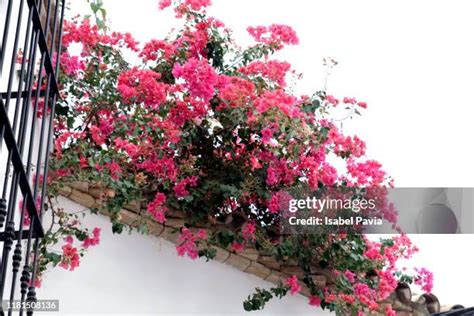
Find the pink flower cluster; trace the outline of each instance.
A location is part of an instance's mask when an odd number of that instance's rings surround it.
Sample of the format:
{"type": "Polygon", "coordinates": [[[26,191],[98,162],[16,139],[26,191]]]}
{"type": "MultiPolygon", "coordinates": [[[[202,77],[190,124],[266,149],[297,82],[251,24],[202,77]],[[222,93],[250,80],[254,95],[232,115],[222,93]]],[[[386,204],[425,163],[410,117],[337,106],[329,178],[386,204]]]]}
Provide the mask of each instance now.
{"type": "Polygon", "coordinates": [[[296,33],[290,26],[278,24],[271,24],[273,25],[267,26],[248,27],[247,30],[249,33],[257,42],[273,46],[278,49],[283,48],[283,44],[292,45],[297,45],[299,42],[299,40],[296,33]]]}
{"type": "Polygon", "coordinates": [[[117,149],[120,149],[124,151],[132,158],[136,157],[139,151],[139,147],[136,145],[130,142],[119,137],[118,137],[114,139],[114,143],[117,149]]]}
{"type": "Polygon", "coordinates": [[[289,277],[285,280],[285,284],[289,286],[290,288],[290,294],[293,295],[294,295],[300,292],[301,288],[301,287],[298,282],[298,279],[296,275],[291,275],[293,276],[289,277]]]}
{"type": "Polygon", "coordinates": [[[381,271],[377,271],[378,279],[379,279],[378,286],[377,291],[378,289],[378,300],[383,300],[390,296],[390,294],[392,294],[396,288],[398,284],[398,282],[395,278],[392,269],[386,269],[388,270],[381,271]]]}
{"type": "Polygon", "coordinates": [[[93,229],[92,235],[85,237],[87,238],[83,241],[82,246],[87,249],[88,248],[91,246],[95,246],[99,244],[100,242],[100,237],[101,229],[97,227],[93,229]]]}
{"type": "Polygon", "coordinates": [[[149,61],[156,61],[161,57],[168,60],[176,53],[176,46],[167,42],[163,40],[158,40],[154,39],[149,42],[145,44],[139,56],[146,62],[149,61]]]}
{"type": "Polygon", "coordinates": [[[166,221],[165,214],[167,210],[165,206],[164,205],[166,201],[166,195],[160,192],[158,192],[155,196],[154,200],[147,205],[147,211],[156,221],[160,223],[164,223],[166,221]]]}
{"type": "Polygon", "coordinates": [[[239,72],[248,76],[255,75],[260,75],[265,78],[271,81],[275,82],[282,87],[286,86],[285,78],[292,65],[287,62],[283,62],[275,60],[271,60],[269,61],[254,61],[247,65],[243,67],[239,68],[239,72]]]}
{"type": "MultiPolygon", "coordinates": [[[[367,103],[365,102],[360,101],[358,102],[355,98],[351,97],[344,97],[343,99],[343,103],[347,105],[356,105],[362,108],[367,108],[367,103]]],[[[338,105],[340,101],[332,95],[327,95],[325,100],[326,100],[327,103],[333,105],[331,106],[336,106],[338,105]]]]}
{"type": "Polygon", "coordinates": [[[177,78],[183,78],[185,81],[184,85],[190,92],[191,96],[203,99],[206,102],[212,98],[215,92],[214,89],[217,83],[217,79],[218,77],[213,67],[205,60],[199,60],[195,58],[190,58],[184,65],[176,64],[173,69],[173,75],[177,78]]]}
{"type": "Polygon", "coordinates": [[[195,176],[191,176],[193,177],[188,177],[182,180],[175,185],[174,189],[175,195],[179,198],[189,195],[189,191],[186,188],[186,186],[196,187],[198,178],[195,176]]]}
{"type": "Polygon", "coordinates": [[[78,268],[80,261],[80,257],[77,248],[73,247],[71,243],[70,244],[69,242],[62,246],[62,248],[63,252],[61,261],[58,265],[63,268],[67,270],[73,271],[77,266],[78,268]]]}
{"type": "Polygon", "coordinates": [[[244,106],[250,103],[253,98],[253,94],[255,87],[251,81],[238,77],[224,75],[220,75],[218,80],[219,98],[223,100],[223,104],[218,108],[220,109],[228,105],[235,107],[244,106]]]}
{"type": "Polygon", "coordinates": [[[350,137],[352,136],[345,136],[340,133],[334,126],[328,133],[328,142],[334,144],[334,152],[342,157],[346,157],[350,155],[354,157],[360,157],[365,155],[366,148],[366,144],[361,139],[356,136],[350,137]]]}
{"type": "Polygon", "coordinates": [[[166,84],[157,81],[162,76],[158,73],[150,70],[141,70],[136,67],[128,71],[123,72],[118,79],[118,85],[117,89],[125,102],[132,103],[142,103],[146,106],[156,109],[162,104],[166,102],[167,88],[166,84]]]}
{"type": "MultiPolygon", "coordinates": [[[[31,220],[29,212],[30,211],[26,208],[25,207],[24,214],[23,224],[24,226],[28,226],[31,224],[31,220]]],[[[36,208],[37,212],[39,212],[41,205],[41,198],[39,195],[36,200],[36,208]]],[[[21,214],[24,205],[24,201],[25,200],[21,199],[18,204],[18,209],[21,214]]]]}
{"type": "Polygon", "coordinates": [[[179,256],[184,256],[186,253],[190,259],[195,259],[199,256],[199,251],[196,243],[199,239],[203,240],[207,239],[207,235],[205,231],[201,229],[198,231],[196,237],[187,227],[183,227],[181,231],[181,236],[180,234],[179,240],[181,244],[175,247],[179,256]]]}
{"type": "Polygon", "coordinates": [[[370,310],[374,311],[378,309],[378,305],[376,301],[377,297],[377,292],[373,289],[372,289],[365,283],[358,283],[354,285],[354,294],[361,303],[367,306],[370,310]]]}
{"type": "MultiPolygon", "coordinates": [[[[182,6],[185,6],[188,10],[190,9],[195,11],[199,11],[204,8],[211,5],[211,1],[209,0],[186,0],[179,6],[177,7],[182,10],[183,10],[182,6]]],[[[159,3],[159,10],[163,10],[167,8],[172,5],[172,0],[160,0],[159,3]]]]}
{"type": "Polygon", "coordinates": [[[205,7],[212,5],[210,0],[185,0],[185,4],[193,10],[198,11],[205,7]]]}
{"type": "Polygon", "coordinates": [[[66,75],[75,77],[78,75],[79,71],[84,71],[86,67],[83,61],[80,60],[78,56],[72,56],[67,52],[65,52],[61,54],[61,64],[62,70],[66,75]]]}
{"type": "MultiPolygon", "coordinates": [[[[365,284],[357,285],[359,300],[370,307],[371,301],[378,301],[386,299],[396,289],[398,282],[394,277],[397,267],[396,265],[400,258],[408,259],[419,250],[413,245],[410,239],[403,234],[392,238],[392,245],[384,245],[382,248],[382,243],[372,241],[365,239],[366,249],[363,255],[374,262],[382,262],[385,269],[376,271],[378,279],[378,287],[376,292],[373,293],[366,288],[365,284]]],[[[420,269],[416,268],[415,284],[420,285],[425,292],[430,292],[433,285],[433,274],[425,268],[420,269]]]]}
{"type": "Polygon", "coordinates": [[[248,241],[252,240],[252,241],[256,239],[255,235],[256,227],[255,223],[251,222],[247,222],[242,228],[242,235],[245,240],[248,241]]]}
{"type": "MultiPolygon", "coordinates": [[[[283,239],[274,238],[267,225],[279,224],[280,210],[287,209],[289,196],[284,189],[298,185],[318,189],[323,186],[330,191],[341,183],[350,187],[364,187],[369,195],[369,188],[384,186],[389,180],[379,163],[365,158],[366,144],[356,136],[345,136],[328,120],[320,119],[317,111],[341,104],[353,109],[368,106],[352,97],[337,98],[322,92],[310,97],[295,96],[291,89],[285,89],[291,68],[290,63],[271,59],[271,53],[288,45],[298,44],[298,38],[292,27],[277,24],[247,28],[257,43],[246,52],[235,45],[221,22],[205,16],[202,10],[210,4],[211,0],[160,0],[159,5],[161,10],[174,4],[177,15],[184,18],[186,24],[177,36],[163,40],[151,40],[139,50],[130,34],[112,33],[106,36],[88,21],[66,23],[62,56],[62,71],[67,76],[85,76],[84,85],[99,79],[112,81],[105,91],[92,85],[79,93],[64,89],[67,100],[72,99],[70,113],[58,119],[54,173],[59,178],[74,175],[78,167],[91,170],[102,181],[116,189],[123,181],[134,185],[130,195],[143,190],[154,192],[154,196],[147,206],[147,212],[156,222],[165,223],[168,208],[176,208],[195,219],[207,218],[214,224],[218,214],[243,212],[246,223],[232,228],[231,248],[235,251],[242,251],[264,233],[271,243],[279,244],[283,239]],[[115,53],[124,47],[135,50],[143,62],[143,66],[116,72],[116,63],[105,48],[110,46],[115,53]],[[70,56],[66,48],[75,41],[83,46],[82,56],[70,56]],[[84,120],[81,132],[72,132],[68,128],[69,118],[84,120]],[[327,157],[333,154],[346,165],[347,172],[338,171],[327,157]],[[217,201],[218,205],[204,205],[197,211],[195,206],[208,201],[217,201]],[[63,161],[79,161],[78,166],[64,166],[63,161]],[[217,166],[223,173],[215,173],[217,166]]],[[[399,258],[408,258],[417,250],[405,235],[393,238],[394,244],[362,240],[350,235],[330,235],[315,247],[315,255],[322,253],[338,242],[366,243],[360,265],[343,265],[340,271],[334,271],[341,279],[334,289],[324,289],[308,299],[312,306],[331,304],[382,311],[377,302],[386,298],[398,286],[394,275],[399,258]],[[375,282],[365,274],[366,266],[376,273],[375,282]]],[[[96,228],[85,237],[79,250],[72,246],[73,237],[67,238],[60,265],[64,268],[73,270],[79,263],[79,256],[84,250],[100,243],[100,229],[96,228]]],[[[176,249],[179,256],[198,257],[201,244],[207,237],[203,230],[195,232],[183,226],[176,249]]],[[[432,275],[422,268],[414,281],[425,289],[432,288],[432,275]]],[[[291,295],[300,292],[302,287],[294,274],[283,282],[291,295]]],[[[380,209],[386,219],[396,219],[394,210],[386,203],[380,209]]],[[[311,243],[309,239],[294,244],[295,249],[311,243]]],[[[385,314],[393,315],[392,307],[384,307],[385,314]]],[[[328,264],[339,267],[336,257],[328,264]]]]}
{"type": "Polygon", "coordinates": [[[419,285],[426,292],[431,293],[433,286],[433,273],[425,268],[416,268],[415,270],[417,274],[415,278],[415,284],[419,285]]]}
{"type": "Polygon", "coordinates": [[[319,296],[311,295],[309,298],[309,305],[317,307],[321,306],[321,298],[319,296]]]}
{"type": "Polygon", "coordinates": [[[255,102],[255,107],[260,114],[262,114],[270,110],[277,109],[287,116],[291,118],[295,118],[300,116],[301,114],[299,107],[297,105],[297,99],[293,96],[286,93],[282,90],[275,90],[273,91],[265,91],[255,102]]]}
{"type": "Polygon", "coordinates": [[[349,159],[347,165],[347,169],[349,173],[355,180],[357,184],[361,186],[368,185],[373,185],[375,186],[384,181],[386,174],[382,169],[382,165],[378,162],[374,160],[369,160],[362,162],[357,162],[353,159],[349,159]]]}
{"type": "Polygon", "coordinates": [[[97,25],[91,25],[89,19],[83,19],[80,23],[76,21],[64,21],[64,33],[62,38],[63,46],[68,48],[71,43],[80,43],[83,45],[82,56],[87,56],[92,48],[93,50],[99,43],[103,45],[109,44],[110,45],[117,45],[120,47],[125,47],[133,51],[137,51],[138,42],[134,40],[130,33],[123,33],[113,32],[109,35],[105,35],[100,33],[97,25]]]}

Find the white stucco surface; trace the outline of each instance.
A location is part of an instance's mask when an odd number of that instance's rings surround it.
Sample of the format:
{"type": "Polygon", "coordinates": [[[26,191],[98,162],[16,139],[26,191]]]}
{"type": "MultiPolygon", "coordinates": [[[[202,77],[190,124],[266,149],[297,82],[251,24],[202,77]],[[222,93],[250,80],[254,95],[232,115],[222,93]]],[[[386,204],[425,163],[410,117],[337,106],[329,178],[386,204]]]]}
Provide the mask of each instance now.
{"type": "MultiPolygon", "coordinates": [[[[45,299],[60,299],[60,315],[214,315],[250,315],[243,310],[242,302],[257,287],[270,288],[271,284],[251,275],[242,272],[230,266],[213,261],[197,260],[177,256],[174,245],[167,241],[151,236],[145,236],[138,233],[113,235],[111,231],[108,218],[100,215],[90,215],[84,221],[85,226],[102,228],[102,239],[100,245],[92,248],[75,271],[67,271],[61,268],[54,269],[44,277],[43,285],[38,291],[38,297],[45,299]]],[[[307,298],[299,295],[293,296],[289,295],[281,300],[276,299],[268,303],[264,311],[251,314],[253,315],[328,315],[330,314],[307,304],[307,298]]],[[[77,211],[83,209],[81,205],[64,198],[59,198],[60,205],[69,211],[77,211]]]]}

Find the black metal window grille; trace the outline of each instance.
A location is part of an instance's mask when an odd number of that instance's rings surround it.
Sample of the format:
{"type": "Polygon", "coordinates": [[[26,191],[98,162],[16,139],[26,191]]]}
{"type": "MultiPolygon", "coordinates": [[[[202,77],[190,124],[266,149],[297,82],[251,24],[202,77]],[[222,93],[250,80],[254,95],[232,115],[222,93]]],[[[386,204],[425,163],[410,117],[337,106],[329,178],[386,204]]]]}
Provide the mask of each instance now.
{"type": "Polygon", "coordinates": [[[33,310],[28,308],[24,309],[24,302],[36,302],[35,281],[37,274],[38,246],[44,234],[42,223],[43,207],[46,188],[46,176],[48,172],[48,159],[51,149],[55,104],[59,96],[57,77],[59,70],[59,56],[65,7],[65,0],[0,0],[0,37],[0,160],[3,177],[0,181],[1,194],[0,199],[0,297],[2,304],[0,315],[26,314],[32,316],[33,310]],[[10,307],[19,307],[18,311],[10,307]]]}

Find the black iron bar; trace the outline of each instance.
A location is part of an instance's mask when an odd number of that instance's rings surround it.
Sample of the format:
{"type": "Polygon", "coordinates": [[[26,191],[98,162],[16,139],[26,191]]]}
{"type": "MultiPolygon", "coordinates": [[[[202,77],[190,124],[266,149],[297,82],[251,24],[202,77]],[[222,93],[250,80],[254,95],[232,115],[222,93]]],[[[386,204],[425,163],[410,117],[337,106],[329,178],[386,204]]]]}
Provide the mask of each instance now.
{"type": "MultiPolygon", "coordinates": [[[[0,292],[0,300],[3,300],[4,286],[5,288],[6,271],[9,258],[9,254],[12,248],[14,235],[14,211],[15,207],[12,201],[13,192],[16,192],[16,189],[18,181],[18,173],[15,171],[11,182],[10,199],[8,200],[7,209],[5,233],[7,237],[3,244],[3,248],[1,262],[0,292]]],[[[8,147],[6,132],[8,122],[9,124],[8,114],[8,110],[11,96],[7,95],[6,104],[2,108],[6,116],[5,120],[1,120],[3,124],[1,133],[8,147]]],[[[11,92],[15,69],[15,56],[17,47],[14,47],[12,59],[12,66],[10,70],[8,88],[7,94],[11,92]]],[[[15,44],[17,44],[20,32],[24,0],[21,0],[18,15],[18,20],[15,39],[15,44]]],[[[9,151],[9,159],[14,154],[13,151],[9,151]]],[[[5,178],[8,184],[8,179],[9,169],[5,178]]],[[[9,163],[10,159],[7,160],[7,166],[9,163]]],[[[29,63],[31,65],[31,59],[29,63]]],[[[5,199],[5,196],[1,197],[5,199]]]]}
{"type": "MultiPolygon", "coordinates": [[[[49,119],[48,138],[46,148],[44,170],[43,175],[43,180],[41,194],[41,199],[43,202],[45,196],[47,180],[46,178],[48,173],[50,148],[51,146],[54,128],[55,105],[58,94],[53,94],[53,101],[50,115],[49,119]]],[[[63,0],[62,3],[59,36],[56,61],[55,70],[54,74],[59,74],[60,60],[60,56],[62,45],[63,24],[64,20],[65,8],[65,1],[63,0]]],[[[34,246],[34,251],[32,276],[32,280],[35,280],[37,271],[37,266],[39,242],[40,239],[36,236],[34,246]]],[[[28,292],[28,296],[34,298],[36,297],[34,281],[32,285],[30,282],[30,286],[28,292]]],[[[30,235],[28,239],[28,244],[27,249],[30,249],[31,233],[30,229],[30,235]]],[[[25,267],[28,267],[29,255],[25,260],[25,267]]],[[[42,210],[40,207],[40,219],[43,215],[42,210]]],[[[52,49],[54,46],[54,37],[52,43],[52,49]]],[[[31,312],[27,312],[28,316],[33,314],[31,312]]],[[[43,116],[45,116],[47,112],[43,112],[43,116]]],[[[20,315],[22,316],[22,310],[20,310],[20,315]]],[[[39,163],[36,167],[39,168],[39,163]]],[[[37,177],[39,172],[37,170],[37,177]]],[[[59,6],[58,2],[56,5],[59,6]]]]}
{"type": "MultiPolygon", "coordinates": [[[[0,232],[0,242],[4,243],[0,265],[0,300],[3,300],[8,263],[14,241],[16,241],[13,253],[10,295],[10,302],[14,302],[20,266],[23,265],[20,283],[21,302],[36,300],[34,281],[36,278],[39,247],[39,242],[44,235],[42,224],[43,210],[43,203],[36,205],[36,199],[44,200],[46,192],[48,165],[53,133],[55,106],[59,93],[57,82],[57,76],[59,72],[65,4],[65,0],[31,0],[19,0],[21,6],[19,12],[9,76],[9,84],[6,92],[0,93],[0,147],[4,141],[8,152],[4,184],[0,201],[0,228],[6,225],[4,231],[0,232]],[[25,17],[23,11],[27,8],[24,3],[28,4],[28,17],[17,91],[13,91],[13,82],[16,74],[18,49],[22,21],[25,17]],[[19,188],[24,202],[20,210],[19,219],[15,214],[19,188]],[[16,99],[12,123],[10,124],[9,109],[12,99],[16,99]],[[43,101],[41,123],[37,115],[41,100],[43,101]],[[28,213],[30,220],[29,228],[23,224],[28,213]],[[31,182],[30,175],[34,169],[36,173],[31,182]],[[57,57],[53,65],[52,57],[56,52],[57,57]],[[36,136],[37,126],[40,130],[38,140],[36,136]],[[58,26],[59,10],[61,10],[61,18],[58,26]],[[22,163],[24,157],[27,161],[26,166],[22,163]],[[53,9],[55,14],[50,24],[53,9]],[[23,242],[26,238],[26,250],[23,242]],[[36,147],[32,142],[39,142],[36,147]],[[36,166],[31,164],[36,161],[36,166]],[[42,175],[44,181],[40,181],[42,175]],[[48,11],[43,13],[44,8],[48,11]]],[[[5,61],[6,49],[11,50],[8,41],[12,26],[11,19],[14,0],[9,0],[5,25],[1,46],[0,63],[0,77],[5,61]]],[[[26,315],[33,315],[33,309],[26,309],[26,315]]],[[[5,311],[0,308],[0,316],[5,316],[5,311]]],[[[12,316],[13,310],[9,309],[7,314],[12,316]]],[[[21,308],[19,314],[24,315],[21,308]]]]}
{"type": "MultiPolygon", "coordinates": [[[[10,295],[10,305],[11,307],[15,297],[15,291],[17,278],[22,258],[22,248],[23,230],[26,207],[25,208],[26,203],[23,203],[20,218],[18,225],[19,236],[18,237],[14,252],[12,266],[12,281],[10,295]]],[[[41,89],[45,54],[43,52],[38,73],[37,87],[34,104],[34,110],[32,114],[32,120],[30,130],[30,134],[27,158],[26,171],[26,175],[29,180],[30,168],[34,147],[34,140],[37,117],[38,107],[40,98],[39,93],[41,89]]],[[[39,163],[41,163],[42,146],[44,134],[44,124],[45,110],[49,101],[50,81],[52,75],[50,72],[47,77],[46,94],[44,101],[44,106],[42,123],[39,142],[40,142],[38,152],[37,154],[39,163]]],[[[48,26],[51,12],[51,0],[49,0],[47,8],[46,25],[48,26]]],[[[35,183],[33,191],[33,199],[36,204],[37,198],[37,184],[35,183]]],[[[42,207],[42,200],[39,206],[37,206],[38,213],[42,207]]],[[[54,20],[57,21],[57,10],[55,10],[55,15],[54,20]]],[[[12,310],[8,310],[8,315],[12,316],[12,310]]],[[[48,33],[48,28],[47,28],[45,32],[44,31],[46,37],[48,33]]],[[[27,250],[26,255],[27,258],[29,251],[27,250]]],[[[22,148],[24,143],[20,144],[22,148]]],[[[35,177],[38,178],[38,173],[35,177]]]]}
{"type": "MultiPolygon", "coordinates": [[[[6,209],[6,196],[8,188],[8,179],[10,172],[11,151],[9,152],[6,164],[5,171],[5,178],[3,186],[3,190],[2,196],[0,202],[0,228],[3,227],[4,217],[7,214],[6,209]]],[[[30,9],[28,20],[26,29],[25,42],[23,46],[23,53],[27,54],[29,47],[31,26],[32,12],[30,9]]],[[[22,89],[23,85],[23,78],[25,70],[25,66],[26,60],[25,55],[21,63],[20,73],[18,83],[18,89],[17,94],[19,94],[22,89]]],[[[18,117],[18,110],[20,98],[12,93],[10,96],[18,100],[15,109],[13,131],[17,130],[16,129],[16,124],[18,117]]],[[[2,136],[3,134],[3,124],[2,126],[2,136]]],[[[6,93],[5,98],[7,97],[8,93],[6,93]]]]}
{"type": "Polygon", "coordinates": [[[16,57],[18,53],[18,44],[21,31],[22,19],[23,21],[22,15],[24,4],[24,0],[20,1],[18,16],[16,33],[15,34],[15,38],[13,47],[9,74],[7,90],[7,94],[6,98],[5,105],[8,111],[10,101],[13,83],[15,73],[16,57]]]}
{"type": "MultiPolygon", "coordinates": [[[[27,92],[25,91],[19,91],[21,92],[16,91],[12,91],[11,94],[11,98],[13,99],[22,98],[26,98],[27,96],[27,92]]],[[[46,96],[45,95],[45,89],[44,91],[43,89],[39,91],[39,95],[42,97],[46,96]]],[[[0,92],[0,97],[5,98],[6,98],[7,94],[7,92],[0,92]]],[[[37,93],[35,88],[33,91],[34,95],[35,94],[37,93]]]]}
{"type": "Polygon", "coordinates": [[[11,16],[11,15],[13,0],[9,0],[6,13],[6,17],[4,25],[4,30],[2,38],[2,42],[0,43],[1,47],[0,58],[0,75],[2,75],[4,62],[8,39],[11,16]]]}
{"type": "MultiPolygon", "coordinates": [[[[12,157],[12,163],[21,165],[20,169],[15,168],[11,183],[12,183],[8,201],[7,214],[7,222],[6,231],[9,237],[4,243],[1,263],[0,296],[0,300],[3,300],[4,289],[10,252],[12,248],[14,235],[14,223],[17,193],[17,185],[28,187],[29,194],[23,193],[24,203],[32,204],[32,210],[36,211],[35,203],[32,198],[31,190],[28,179],[24,171],[22,160],[23,146],[22,146],[27,124],[29,109],[29,104],[32,94],[32,88],[34,80],[36,56],[38,45],[38,31],[35,29],[33,33],[33,42],[30,47],[27,76],[27,86],[28,96],[23,100],[20,123],[17,142],[15,140],[15,135],[12,135],[14,144],[16,150],[9,150],[12,157]],[[21,173],[24,177],[24,180],[19,180],[21,173]],[[15,160],[15,153],[19,156],[15,160]]],[[[8,147],[8,141],[7,128],[12,128],[9,125],[8,113],[4,107],[0,111],[5,109],[4,133],[3,137],[8,147]]],[[[19,104],[19,99],[17,99],[17,109],[19,104]]],[[[34,215],[30,219],[35,220],[34,215]]],[[[30,204],[26,206],[30,209],[30,204]]],[[[19,14],[21,18],[21,11],[19,14]]],[[[38,223],[40,227],[42,225],[38,223]]]]}

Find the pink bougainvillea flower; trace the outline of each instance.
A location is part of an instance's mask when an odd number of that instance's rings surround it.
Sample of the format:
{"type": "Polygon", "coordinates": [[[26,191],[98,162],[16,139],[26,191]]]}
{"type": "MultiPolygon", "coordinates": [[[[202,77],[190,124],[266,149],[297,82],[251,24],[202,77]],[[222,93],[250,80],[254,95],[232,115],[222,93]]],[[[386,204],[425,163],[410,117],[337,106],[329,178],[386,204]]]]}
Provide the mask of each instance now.
{"type": "Polygon", "coordinates": [[[101,229],[97,227],[93,229],[93,232],[91,236],[87,236],[85,240],[83,241],[82,246],[87,249],[88,248],[91,246],[94,246],[99,244],[100,242],[100,235],[101,229]]]}
{"type": "Polygon", "coordinates": [[[367,108],[367,103],[365,102],[358,102],[357,105],[362,108],[367,108]]]}
{"type": "MultiPolygon", "coordinates": [[[[199,255],[199,251],[196,244],[197,237],[192,234],[192,232],[188,229],[184,227],[181,231],[181,236],[180,234],[179,240],[181,244],[176,246],[176,249],[179,256],[184,256],[186,253],[190,259],[196,259],[199,255]]],[[[202,237],[202,232],[201,235],[202,237]]]]}
{"type": "Polygon", "coordinates": [[[309,298],[309,305],[317,307],[321,306],[321,298],[319,296],[311,295],[309,298]]]}
{"type": "Polygon", "coordinates": [[[269,128],[263,128],[261,134],[262,132],[262,142],[266,144],[270,142],[273,136],[273,133],[271,129],[269,128]]]}
{"type": "Polygon", "coordinates": [[[339,100],[334,97],[335,96],[329,95],[326,97],[326,101],[330,104],[334,106],[337,106],[339,104],[339,100]]]}
{"type": "Polygon", "coordinates": [[[185,81],[184,85],[189,91],[192,96],[203,99],[206,102],[212,98],[215,92],[214,89],[217,83],[217,75],[211,65],[205,60],[199,60],[195,58],[192,58],[182,65],[178,64],[175,65],[172,72],[176,78],[183,78],[185,81]]]}
{"type": "Polygon", "coordinates": [[[348,97],[344,97],[343,99],[343,103],[348,104],[356,104],[356,102],[357,102],[355,98],[348,97]]]}
{"type": "Polygon", "coordinates": [[[354,283],[355,281],[355,274],[352,272],[348,270],[347,269],[344,273],[345,276],[349,282],[354,283]]]}
{"type": "Polygon", "coordinates": [[[122,96],[123,100],[129,103],[142,103],[146,106],[156,109],[157,108],[166,101],[167,85],[157,80],[162,76],[158,73],[147,69],[142,70],[135,67],[128,71],[123,72],[118,79],[118,90],[122,96]]]}
{"type": "Polygon", "coordinates": [[[167,210],[165,206],[164,205],[166,201],[166,195],[160,192],[158,192],[155,196],[154,200],[148,204],[147,209],[148,213],[158,222],[160,223],[164,223],[166,221],[165,214],[167,210]]]}
{"type": "Polygon", "coordinates": [[[176,46],[165,41],[161,40],[152,39],[151,41],[145,44],[139,56],[146,62],[149,61],[157,61],[159,57],[163,57],[165,59],[171,59],[176,52],[177,47],[176,46]]]}
{"type": "Polygon", "coordinates": [[[185,0],[185,4],[191,8],[193,10],[198,11],[205,7],[212,5],[210,0],[185,0]]]}
{"type": "Polygon", "coordinates": [[[163,10],[168,7],[171,6],[172,2],[172,0],[160,0],[159,3],[159,9],[162,10],[163,10]]]}
{"type": "Polygon", "coordinates": [[[252,241],[256,239],[255,235],[256,227],[255,223],[251,222],[247,222],[242,228],[242,235],[245,240],[248,241],[252,240],[252,241]]]}
{"type": "Polygon", "coordinates": [[[69,244],[73,244],[73,238],[70,234],[68,237],[67,235],[64,239],[65,242],[69,244]]]}
{"type": "Polygon", "coordinates": [[[268,61],[255,61],[239,69],[239,72],[249,76],[254,75],[259,75],[267,79],[276,83],[282,87],[286,86],[285,78],[292,65],[287,62],[283,62],[275,60],[268,61]]]}
{"type": "Polygon", "coordinates": [[[87,168],[89,167],[89,163],[86,157],[82,156],[81,156],[79,160],[79,164],[81,168],[87,168]]]}
{"type": "Polygon", "coordinates": [[[218,79],[217,88],[219,89],[218,94],[220,98],[224,101],[219,107],[219,110],[227,106],[236,107],[241,107],[246,105],[250,103],[255,98],[253,93],[256,86],[250,81],[239,77],[233,77],[225,75],[220,75],[218,79]]]}
{"type": "Polygon", "coordinates": [[[231,246],[233,251],[238,252],[240,252],[244,250],[245,246],[243,243],[239,243],[235,241],[234,241],[231,246]]]}
{"type": "Polygon", "coordinates": [[[433,286],[433,273],[425,268],[415,268],[415,270],[417,274],[415,278],[415,284],[420,285],[424,292],[431,293],[433,286]]]}
{"type": "Polygon", "coordinates": [[[78,267],[80,262],[80,258],[78,253],[77,248],[73,247],[70,243],[66,243],[66,244],[62,246],[63,253],[62,256],[61,261],[58,265],[63,268],[67,270],[73,271],[76,267],[78,267]]]}
{"type": "Polygon", "coordinates": [[[396,311],[392,309],[392,305],[389,304],[385,306],[385,315],[388,316],[395,316],[397,315],[396,311]]]}
{"type": "Polygon", "coordinates": [[[69,76],[77,76],[79,71],[84,71],[86,67],[83,61],[80,60],[78,56],[72,56],[67,52],[65,52],[61,54],[61,66],[64,73],[69,76]]]}
{"type": "Polygon", "coordinates": [[[289,286],[290,288],[290,294],[293,295],[294,295],[300,292],[301,288],[301,287],[298,282],[298,277],[297,279],[296,275],[291,275],[293,276],[289,277],[285,280],[285,284],[289,286]]]}
{"type": "Polygon", "coordinates": [[[257,42],[265,44],[274,46],[278,49],[282,49],[284,44],[291,45],[297,45],[299,42],[299,40],[296,33],[290,26],[278,24],[273,24],[269,26],[248,27],[247,30],[249,33],[257,42]]]}
{"type": "Polygon", "coordinates": [[[188,177],[182,180],[174,186],[174,191],[177,197],[180,198],[189,195],[189,191],[186,188],[187,186],[194,187],[197,185],[197,180],[199,179],[195,176],[191,176],[193,177],[188,177]]]}

